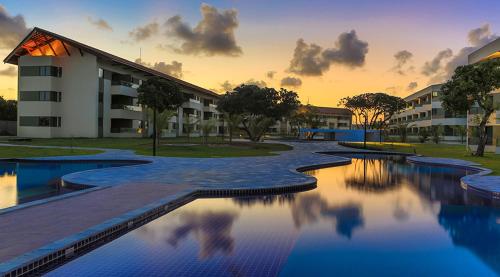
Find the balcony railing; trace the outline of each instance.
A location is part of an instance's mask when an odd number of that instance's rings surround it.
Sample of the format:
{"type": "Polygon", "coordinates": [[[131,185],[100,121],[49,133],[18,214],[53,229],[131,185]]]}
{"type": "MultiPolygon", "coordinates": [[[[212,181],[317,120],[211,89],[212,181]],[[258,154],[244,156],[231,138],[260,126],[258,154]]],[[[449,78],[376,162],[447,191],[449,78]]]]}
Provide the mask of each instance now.
{"type": "Polygon", "coordinates": [[[112,104],[111,107],[111,109],[116,109],[127,110],[131,111],[142,112],[142,108],[143,107],[134,105],[116,104],[112,104]]]}
{"type": "Polygon", "coordinates": [[[111,133],[124,133],[135,134],[139,134],[143,131],[142,130],[141,128],[135,128],[117,127],[112,127],[110,130],[111,133]]]}

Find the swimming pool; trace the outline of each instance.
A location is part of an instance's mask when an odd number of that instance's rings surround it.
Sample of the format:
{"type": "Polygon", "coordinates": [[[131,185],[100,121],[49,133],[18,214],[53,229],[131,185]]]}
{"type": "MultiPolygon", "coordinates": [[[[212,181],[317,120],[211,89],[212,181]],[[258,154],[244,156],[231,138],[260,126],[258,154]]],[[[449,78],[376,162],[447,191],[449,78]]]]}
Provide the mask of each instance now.
{"type": "Polygon", "coordinates": [[[64,175],[75,172],[94,169],[136,164],[131,162],[107,161],[67,161],[63,162],[43,161],[25,161],[13,162],[0,162],[0,209],[11,207],[20,204],[43,198],[46,198],[74,191],[83,188],[80,186],[63,186],[60,178],[64,175]]]}
{"type": "Polygon", "coordinates": [[[299,193],[239,198],[198,199],[48,273],[49,276],[241,276],[291,276],[400,275],[493,276],[500,273],[500,211],[493,202],[466,194],[459,184],[459,177],[475,172],[459,168],[429,166],[406,163],[403,157],[370,155],[357,156],[350,165],[308,171],[319,180],[317,189],[299,193]]]}

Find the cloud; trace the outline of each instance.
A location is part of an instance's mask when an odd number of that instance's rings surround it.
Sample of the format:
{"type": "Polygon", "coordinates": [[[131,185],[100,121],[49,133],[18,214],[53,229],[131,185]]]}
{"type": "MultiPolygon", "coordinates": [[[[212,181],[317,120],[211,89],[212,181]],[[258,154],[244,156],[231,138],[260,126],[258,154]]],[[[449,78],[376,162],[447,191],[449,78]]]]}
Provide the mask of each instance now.
{"type": "Polygon", "coordinates": [[[186,54],[204,54],[208,56],[220,55],[231,56],[239,56],[243,53],[241,47],[237,45],[234,33],[239,24],[237,16],[237,10],[233,9],[219,11],[214,7],[207,4],[202,4],[201,7],[202,20],[192,29],[187,23],[183,22],[181,16],[177,15],[170,18],[164,23],[167,28],[167,36],[172,36],[179,39],[183,43],[178,47],[172,47],[176,52],[186,54]]]}
{"type": "Polygon", "coordinates": [[[8,14],[5,8],[0,4],[0,48],[6,49],[7,48],[13,48],[19,44],[22,39],[30,30],[26,25],[25,18],[21,15],[12,16],[8,14]]]}
{"type": "Polygon", "coordinates": [[[144,62],[140,59],[136,59],[135,62],[153,69],[171,76],[178,78],[182,78],[183,74],[182,67],[182,62],[172,61],[171,65],[164,62],[159,62],[152,64],[144,62]]]}
{"type": "Polygon", "coordinates": [[[407,70],[411,70],[412,68],[413,67],[409,67],[409,68],[405,70],[404,67],[411,59],[414,55],[412,53],[406,50],[402,50],[393,55],[396,61],[396,65],[391,70],[401,75],[405,75],[405,71],[407,70]]]}
{"type": "Polygon", "coordinates": [[[410,82],[407,87],[407,91],[411,91],[417,88],[418,87],[418,83],[416,82],[410,82]]]}
{"type": "Polygon", "coordinates": [[[250,79],[244,82],[234,83],[232,83],[227,80],[220,84],[220,87],[217,89],[211,89],[214,91],[221,92],[219,93],[224,93],[228,91],[232,91],[235,88],[243,84],[246,85],[255,85],[262,88],[263,87],[267,87],[267,83],[265,81],[261,80],[257,80],[253,78],[250,79]]]}
{"type": "Polygon", "coordinates": [[[252,78],[253,79],[250,79],[243,83],[243,84],[248,85],[255,85],[262,88],[262,87],[266,87],[267,85],[268,84],[264,81],[260,80],[256,80],[252,78]]]}
{"type": "Polygon", "coordinates": [[[87,19],[87,21],[96,27],[101,30],[108,31],[113,31],[113,29],[109,24],[108,22],[101,18],[95,19],[95,21],[92,17],[88,16],[87,19]]]}
{"type": "Polygon", "coordinates": [[[431,61],[427,61],[422,68],[421,73],[424,75],[429,76],[434,74],[440,70],[441,69],[442,61],[449,58],[453,56],[453,54],[452,50],[448,48],[439,52],[431,61]]]}
{"type": "Polygon", "coordinates": [[[1,70],[0,71],[0,76],[14,77],[17,76],[17,71],[16,67],[12,66],[10,66],[5,69],[1,70]]]}
{"type": "Polygon", "coordinates": [[[368,43],[358,39],[355,29],[350,31],[340,34],[335,44],[335,48],[324,49],[320,46],[315,44],[307,44],[302,38],[297,41],[292,60],[290,61],[290,65],[287,71],[295,74],[307,76],[320,76],[329,69],[331,64],[335,64],[344,65],[352,68],[364,66],[365,58],[368,51],[368,43]]]}
{"type": "Polygon", "coordinates": [[[159,28],[159,24],[155,22],[153,22],[144,26],[140,26],[129,32],[129,36],[135,41],[137,42],[145,40],[149,38],[158,33],[159,28]]]}
{"type": "MultiPolygon", "coordinates": [[[[487,44],[498,38],[497,34],[492,34],[489,23],[484,25],[473,29],[468,32],[467,37],[468,41],[470,45],[462,48],[454,55],[450,54],[450,58],[442,68],[440,67],[436,70],[428,74],[423,74],[430,77],[429,83],[438,83],[443,82],[447,80],[452,76],[454,72],[457,67],[463,65],[468,64],[468,56],[473,52],[487,44]]],[[[449,50],[451,54],[451,50],[447,49],[449,50]]],[[[442,52],[447,50],[443,50],[442,52]]]]}
{"type": "Polygon", "coordinates": [[[266,73],[266,77],[270,79],[273,79],[276,73],[276,71],[269,71],[266,73]]]}
{"type": "Polygon", "coordinates": [[[296,87],[300,87],[302,84],[302,82],[300,78],[290,77],[289,76],[282,79],[280,84],[282,85],[280,86],[296,87]]]}

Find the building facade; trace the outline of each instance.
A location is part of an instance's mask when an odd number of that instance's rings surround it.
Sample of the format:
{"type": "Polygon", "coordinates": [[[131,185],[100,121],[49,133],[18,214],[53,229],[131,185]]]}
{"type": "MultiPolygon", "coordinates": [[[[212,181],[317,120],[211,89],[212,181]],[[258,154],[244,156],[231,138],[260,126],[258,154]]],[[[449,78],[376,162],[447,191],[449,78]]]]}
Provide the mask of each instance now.
{"type": "MultiPolygon", "coordinates": [[[[500,109],[498,109],[492,114],[487,123],[487,140],[486,151],[491,152],[500,153],[500,109]]],[[[500,37],[490,43],[468,55],[468,63],[472,64],[491,59],[500,59],[500,37]]],[[[474,130],[478,124],[478,117],[481,113],[480,107],[474,107],[469,112],[467,121],[470,130],[468,142],[470,147],[474,149],[477,147],[477,138],[474,130]]],[[[500,89],[491,92],[491,95],[496,106],[500,108],[500,89]]]]}
{"type": "MultiPolygon", "coordinates": [[[[322,123],[319,128],[324,129],[337,129],[346,130],[351,129],[352,125],[352,113],[348,109],[342,108],[327,107],[311,106],[312,110],[318,117],[318,118],[322,123]]],[[[271,135],[285,135],[298,134],[297,126],[292,126],[289,121],[285,120],[280,120],[274,125],[270,128],[268,133],[271,135]]],[[[322,138],[323,134],[319,134],[317,138],[322,138]]],[[[300,126],[302,128],[309,126],[300,126]]]]}
{"type": "Polygon", "coordinates": [[[195,136],[200,134],[200,125],[209,120],[215,122],[211,135],[222,132],[216,105],[219,95],[213,92],[173,77],[118,57],[100,50],[39,28],[34,28],[20,44],[5,58],[4,62],[18,66],[18,118],[17,135],[23,137],[137,137],[144,136],[149,116],[138,103],[137,89],[143,81],[153,76],[161,77],[178,84],[188,100],[178,109],[177,114],[170,121],[167,129],[162,130],[163,136],[179,136],[189,134],[195,136]]]}
{"type": "Polygon", "coordinates": [[[390,121],[390,134],[396,136],[400,132],[400,128],[406,127],[408,136],[411,140],[417,140],[420,132],[424,129],[428,130],[434,126],[440,126],[442,129],[442,139],[444,142],[465,143],[466,138],[463,132],[461,134],[460,129],[464,130],[467,122],[466,115],[448,113],[442,108],[439,96],[439,90],[442,84],[438,84],[429,86],[410,95],[404,98],[406,106],[402,111],[394,115],[390,121]]]}

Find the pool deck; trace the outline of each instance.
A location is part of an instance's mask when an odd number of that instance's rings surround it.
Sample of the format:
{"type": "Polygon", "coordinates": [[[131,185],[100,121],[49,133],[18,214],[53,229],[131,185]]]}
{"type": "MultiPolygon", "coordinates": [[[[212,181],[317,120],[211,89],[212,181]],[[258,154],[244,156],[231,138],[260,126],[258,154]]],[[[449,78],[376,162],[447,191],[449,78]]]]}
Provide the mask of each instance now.
{"type": "MultiPolygon", "coordinates": [[[[360,152],[360,150],[343,147],[331,142],[309,142],[305,143],[293,142],[294,150],[282,152],[277,156],[230,158],[181,158],[140,156],[126,150],[110,150],[98,155],[38,158],[35,160],[138,160],[151,162],[146,164],[90,170],[70,174],[63,177],[64,182],[96,186],[95,190],[50,200],[40,201],[34,204],[0,213],[0,234],[4,239],[0,240],[0,273],[4,273],[58,250],[67,250],[68,246],[112,226],[129,222],[140,215],[196,193],[205,191],[220,192],[228,195],[232,192],[239,194],[247,192],[266,192],[274,189],[289,188],[305,189],[315,185],[316,178],[296,171],[300,169],[346,164],[350,162],[350,158],[314,153],[319,152],[337,151],[360,152]]],[[[481,189],[492,187],[500,190],[500,176],[483,176],[487,171],[464,177],[462,181],[464,187],[481,186],[481,189]]],[[[459,160],[418,157],[409,157],[410,162],[473,167],[478,165],[459,160]]]]}

